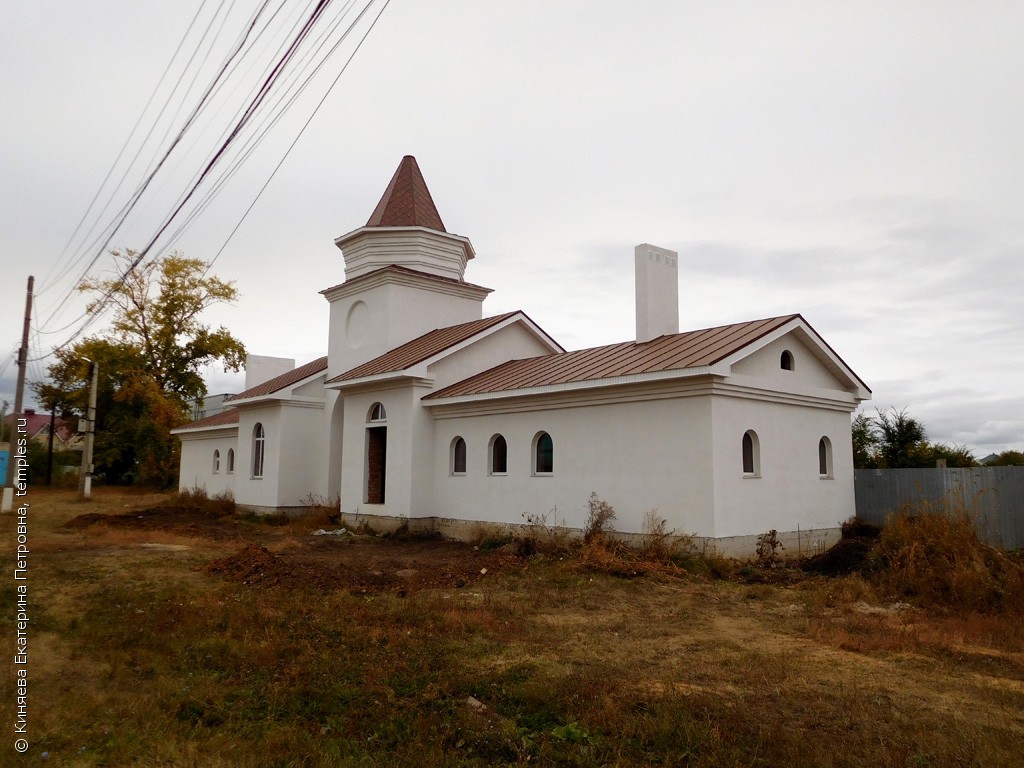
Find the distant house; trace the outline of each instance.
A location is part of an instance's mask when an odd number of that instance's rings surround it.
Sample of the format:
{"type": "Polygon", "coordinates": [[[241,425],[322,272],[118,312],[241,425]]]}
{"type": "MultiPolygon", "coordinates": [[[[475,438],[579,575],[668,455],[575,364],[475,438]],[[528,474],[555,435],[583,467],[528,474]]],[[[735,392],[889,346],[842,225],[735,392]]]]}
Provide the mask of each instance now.
{"type": "Polygon", "coordinates": [[[189,403],[193,420],[198,420],[215,415],[223,411],[228,407],[224,402],[235,395],[231,393],[222,393],[224,394],[208,395],[201,399],[190,400],[189,403]]]}
{"type": "Polygon", "coordinates": [[[311,496],[340,500],[342,511],[384,526],[428,527],[465,537],[487,525],[509,528],[537,519],[579,530],[586,524],[588,498],[593,491],[615,508],[617,531],[638,534],[656,518],[670,529],[704,538],[725,552],[751,552],[759,534],[775,529],[784,541],[802,535],[805,547],[827,544],[855,511],[850,415],[871,391],[801,315],[794,314],[678,333],[677,253],[646,244],[635,247],[637,339],[615,344],[567,352],[522,310],[484,318],[481,306],[490,289],[464,281],[466,265],[477,255],[467,237],[447,233],[414,158],[405,157],[366,225],[335,240],[345,261],[345,281],[320,292],[330,304],[328,354],[299,367],[257,366],[244,391],[225,401],[232,408],[174,430],[182,442],[180,487],[232,493],[242,507],[265,511],[300,507],[311,496]]]}
{"type": "MultiPolygon", "coordinates": [[[[48,445],[51,425],[51,414],[38,413],[32,408],[24,410],[25,430],[29,440],[48,445]]],[[[82,440],[76,429],[59,417],[54,417],[54,450],[82,450],[82,440]]],[[[3,423],[13,434],[16,429],[15,414],[7,414],[3,419],[3,423]]]]}

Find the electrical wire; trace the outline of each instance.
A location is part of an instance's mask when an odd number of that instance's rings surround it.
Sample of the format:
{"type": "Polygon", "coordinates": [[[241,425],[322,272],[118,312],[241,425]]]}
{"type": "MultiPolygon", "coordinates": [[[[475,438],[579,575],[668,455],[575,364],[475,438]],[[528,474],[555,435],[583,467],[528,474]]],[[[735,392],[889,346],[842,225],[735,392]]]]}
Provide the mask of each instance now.
{"type": "MultiPolygon", "coordinates": [[[[69,237],[55,263],[40,282],[41,286],[35,295],[43,295],[52,285],[48,280],[59,267],[64,257],[67,253],[104,189],[124,155],[156,96],[201,14],[203,6],[201,2],[193,17],[161,75],[157,85],[139,114],[129,134],[102,181],[93,196],[88,206],[69,237]]],[[[109,201],[96,217],[101,218],[109,205],[109,201]]],[[[126,176],[122,176],[119,186],[126,176]]],[[[117,186],[112,194],[116,194],[117,186]]]]}
{"type": "MultiPolygon", "coordinates": [[[[314,35],[313,31],[324,17],[331,0],[319,0],[264,79],[260,86],[217,149],[207,160],[143,249],[135,255],[129,267],[117,277],[120,283],[143,262],[180,214],[186,217],[174,232],[169,247],[206,208],[287,112],[370,9],[376,0],[370,0],[327,53],[317,61],[317,56],[350,10],[355,0],[350,0],[330,24],[329,30],[314,35]],[[212,184],[201,197],[196,194],[205,182],[212,184]],[[194,199],[194,207],[186,212],[185,207],[194,199]],[[302,48],[311,39],[311,50],[302,48]],[[254,132],[245,136],[245,130],[251,127],[254,132]]],[[[89,262],[90,269],[169,157],[211,102],[211,97],[226,87],[228,75],[241,67],[240,52],[251,50],[281,7],[275,10],[266,24],[253,36],[258,20],[269,4],[265,0],[217,71],[173,141],[119,214],[115,227],[104,230],[108,234],[103,247],[89,262]]],[[[334,88],[390,2],[385,0],[350,55],[217,252],[210,264],[219,257],[240,227],[334,88]]],[[[98,319],[100,313],[84,313],[55,331],[44,328],[56,316],[53,312],[38,333],[55,333],[82,322],[72,336],[48,354],[36,359],[43,359],[70,344],[98,319]]],[[[112,294],[113,286],[99,301],[104,305],[112,294]]]]}

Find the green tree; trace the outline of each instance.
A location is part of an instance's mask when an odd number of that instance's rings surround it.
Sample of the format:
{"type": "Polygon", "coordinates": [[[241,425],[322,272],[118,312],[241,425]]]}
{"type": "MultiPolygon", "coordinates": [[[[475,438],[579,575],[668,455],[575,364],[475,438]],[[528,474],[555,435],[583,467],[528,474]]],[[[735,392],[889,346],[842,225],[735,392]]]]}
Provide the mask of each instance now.
{"type": "Polygon", "coordinates": [[[923,424],[907,414],[906,409],[891,408],[885,411],[877,410],[877,417],[874,421],[878,438],[878,454],[881,465],[888,468],[898,468],[917,467],[922,465],[922,461],[926,461],[926,432],[923,424]]]}
{"type": "Polygon", "coordinates": [[[922,466],[936,466],[939,460],[944,460],[947,467],[953,468],[962,467],[973,467],[980,466],[972,451],[964,445],[949,445],[942,443],[935,444],[927,444],[926,461],[922,466]]]}
{"type": "Polygon", "coordinates": [[[88,306],[93,314],[112,304],[115,314],[110,330],[102,335],[89,337],[56,352],[56,361],[48,367],[49,381],[32,385],[40,400],[56,403],[64,418],[84,417],[88,394],[88,359],[99,364],[94,465],[113,482],[139,481],[167,488],[176,481],[180,446],[169,430],[188,421],[190,399],[202,399],[207,392],[200,372],[204,366],[218,361],[228,370],[239,370],[245,361],[245,346],[223,327],[212,330],[198,318],[203,310],[216,303],[233,302],[238,296],[233,284],[206,275],[209,264],[176,253],[130,270],[136,252],[113,253],[122,267],[123,279],[85,280],[79,288],[97,296],[88,306]]]}
{"type": "Polygon", "coordinates": [[[853,418],[851,429],[853,448],[854,469],[877,468],[879,464],[877,455],[878,437],[874,421],[871,417],[863,413],[858,413],[853,418]]]}
{"type": "Polygon", "coordinates": [[[998,454],[995,459],[989,462],[988,466],[1024,466],[1024,452],[1008,450],[998,454]]]}

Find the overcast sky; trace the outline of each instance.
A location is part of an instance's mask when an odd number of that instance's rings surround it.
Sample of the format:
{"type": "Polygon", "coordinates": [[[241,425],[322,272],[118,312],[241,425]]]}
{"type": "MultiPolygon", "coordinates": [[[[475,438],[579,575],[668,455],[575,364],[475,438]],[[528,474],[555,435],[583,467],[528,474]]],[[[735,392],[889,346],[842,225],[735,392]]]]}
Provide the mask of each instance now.
{"type": "MultiPolygon", "coordinates": [[[[1024,2],[583,2],[451,0],[393,0],[300,140],[216,262],[214,273],[238,285],[240,301],[209,313],[210,322],[226,324],[253,353],[292,357],[300,364],[326,353],[328,311],[320,290],[343,281],[343,261],[332,240],[364,224],[403,155],[415,154],[446,227],[471,239],[477,252],[465,278],[496,290],[483,306],[488,315],[521,308],[569,349],[632,339],[633,245],[646,241],[680,253],[680,327],[684,330],[800,312],[874,391],[865,409],[901,407],[925,423],[931,440],[966,445],[979,457],[1024,443],[1024,2]]],[[[62,1],[6,4],[0,14],[0,201],[4,288],[0,303],[0,346],[6,361],[18,344],[27,275],[40,282],[32,356],[39,357],[67,337],[84,299],[57,306],[84,262],[64,248],[146,104],[201,2],[62,1]]],[[[348,55],[343,50],[174,247],[208,260],[217,253],[348,55]]],[[[174,197],[165,189],[119,232],[112,246],[140,248],[174,197]]],[[[240,389],[239,378],[213,372],[211,393],[240,389]]],[[[13,402],[14,365],[5,366],[0,394],[13,402]]],[[[46,359],[29,365],[30,379],[44,375],[46,359]]],[[[92,274],[109,274],[110,260],[100,258],[92,274]]],[[[258,2],[238,0],[247,14],[258,2]]]]}

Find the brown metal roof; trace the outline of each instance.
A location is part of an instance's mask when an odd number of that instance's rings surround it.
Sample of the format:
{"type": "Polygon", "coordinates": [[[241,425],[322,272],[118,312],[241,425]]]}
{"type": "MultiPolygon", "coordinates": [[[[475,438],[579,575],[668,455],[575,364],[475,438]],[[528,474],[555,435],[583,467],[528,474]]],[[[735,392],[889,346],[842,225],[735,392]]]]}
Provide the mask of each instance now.
{"type": "Polygon", "coordinates": [[[401,371],[464,341],[481,332],[496,325],[521,312],[510,312],[501,315],[433,330],[374,359],[332,378],[328,383],[335,383],[370,376],[401,371]]]}
{"type": "Polygon", "coordinates": [[[176,428],[175,432],[179,431],[233,425],[239,423],[239,410],[232,408],[176,428]]]}
{"type": "Polygon", "coordinates": [[[328,357],[324,356],[308,363],[293,370],[280,375],[231,397],[226,398],[225,402],[238,400],[266,395],[276,392],[309,377],[326,370],[328,357]]]}
{"type": "Polygon", "coordinates": [[[798,314],[664,336],[645,342],[627,342],[541,357],[513,360],[449,386],[424,398],[431,399],[537,387],[713,365],[799,316],[798,314]]]}
{"type": "Polygon", "coordinates": [[[384,194],[368,220],[366,226],[377,227],[420,226],[446,233],[445,228],[414,157],[407,154],[401,161],[384,194]]]}

